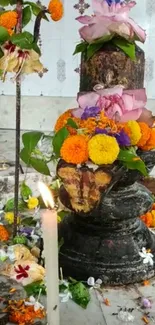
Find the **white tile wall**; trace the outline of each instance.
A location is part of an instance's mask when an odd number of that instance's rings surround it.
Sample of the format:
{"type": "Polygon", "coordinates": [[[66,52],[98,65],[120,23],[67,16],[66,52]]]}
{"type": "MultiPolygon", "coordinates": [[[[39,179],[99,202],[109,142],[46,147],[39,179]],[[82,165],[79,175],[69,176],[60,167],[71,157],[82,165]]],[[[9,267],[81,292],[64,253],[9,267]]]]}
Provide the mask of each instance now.
{"type": "MultiPolygon", "coordinates": [[[[72,56],[76,44],[79,40],[78,30],[81,25],[74,19],[79,15],[78,11],[73,6],[80,0],[63,0],[65,12],[64,17],[61,21],[56,23],[51,21],[50,23],[42,21],[41,31],[42,47],[42,61],[49,71],[41,80],[38,76],[27,76],[23,81],[22,94],[26,96],[38,96],[41,94],[45,96],[56,96],[71,97],[76,96],[79,85],[79,75],[74,71],[80,64],[80,56],[72,56]],[[64,81],[58,77],[57,63],[60,59],[64,60],[66,77],[64,81]]],[[[131,11],[131,15],[147,32],[147,41],[143,47],[146,53],[146,80],[145,82],[148,94],[148,98],[155,98],[155,93],[154,89],[155,83],[155,64],[154,55],[155,33],[155,0],[137,0],[137,6],[131,11]]],[[[4,84],[0,81],[0,94],[11,95],[15,95],[15,86],[9,80],[4,84]]],[[[92,10],[91,7],[86,10],[86,14],[92,14],[92,10]]],[[[33,30],[33,24],[30,24],[28,28],[29,32],[33,30]]],[[[44,4],[47,5],[50,0],[43,0],[44,4]]],[[[91,5],[91,0],[85,0],[85,2],[91,5]]]]}

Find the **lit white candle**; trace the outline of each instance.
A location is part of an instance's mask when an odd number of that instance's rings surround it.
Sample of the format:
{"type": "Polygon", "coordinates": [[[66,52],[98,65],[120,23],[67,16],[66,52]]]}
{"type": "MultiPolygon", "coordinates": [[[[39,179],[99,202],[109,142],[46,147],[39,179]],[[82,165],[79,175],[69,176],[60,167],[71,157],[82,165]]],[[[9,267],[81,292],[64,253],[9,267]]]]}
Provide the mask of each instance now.
{"type": "Polygon", "coordinates": [[[59,287],[58,264],[58,239],[57,218],[57,214],[54,208],[54,201],[52,195],[50,191],[47,186],[39,181],[39,189],[46,206],[52,208],[52,210],[47,209],[43,211],[41,216],[43,236],[44,248],[45,266],[46,270],[47,292],[47,315],[48,325],[59,325],[59,287]]]}

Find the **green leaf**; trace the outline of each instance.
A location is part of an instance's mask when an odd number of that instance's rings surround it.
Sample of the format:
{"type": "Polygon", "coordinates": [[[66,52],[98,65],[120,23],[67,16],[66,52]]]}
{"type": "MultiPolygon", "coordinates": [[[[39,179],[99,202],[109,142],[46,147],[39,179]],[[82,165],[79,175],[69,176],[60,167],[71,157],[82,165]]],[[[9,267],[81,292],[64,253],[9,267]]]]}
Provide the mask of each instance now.
{"type": "Polygon", "coordinates": [[[59,211],[58,211],[57,215],[59,215],[57,216],[61,218],[61,222],[66,216],[70,215],[69,214],[68,210],[67,212],[63,210],[59,211]]]}
{"type": "Polygon", "coordinates": [[[44,295],[46,295],[46,287],[44,283],[42,282],[34,282],[26,286],[24,286],[24,289],[29,297],[32,296],[36,297],[37,296],[38,296],[41,289],[41,294],[44,295]]]}
{"type": "Polygon", "coordinates": [[[99,50],[103,47],[103,43],[91,43],[93,44],[89,44],[87,48],[87,60],[88,60],[99,50]]]}
{"type": "Polygon", "coordinates": [[[28,153],[32,153],[32,152],[35,148],[37,145],[43,134],[42,132],[34,131],[30,132],[27,132],[23,134],[22,139],[24,146],[24,147],[27,151],[28,153]]]}
{"type": "Polygon", "coordinates": [[[30,161],[31,166],[37,171],[42,174],[45,175],[50,176],[50,171],[48,167],[46,162],[40,159],[35,158],[31,158],[30,161]]]}
{"type": "Polygon", "coordinates": [[[10,5],[12,5],[17,4],[17,0],[10,0],[9,3],[10,1],[10,5]]]}
{"type": "Polygon", "coordinates": [[[73,128],[78,129],[78,125],[75,123],[73,119],[69,118],[67,121],[67,125],[72,127],[73,128]]]}
{"type": "Polygon", "coordinates": [[[38,43],[33,42],[32,45],[32,49],[37,53],[40,55],[41,55],[41,51],[38,45],[36,44],[38,43]]]}
{"type": "Polygon", "coordinates": [[[7,41],[10,37],[9,33],[8,33],[7,29],[1,26],[0,27],[0,43],[3,43],[7,41]]]}
{"type": "Polygon", "coordinates": [[[133,170],[137,170],[141,172],[144,176],[148,176],[148,173],[145,164],[137,155],[133,153],[133,150],[131,151],[127,149],[125,150],[121,149],[117,159],[120,161],[122,161],[124,166],[129,169],[133,170]]]}
{"type": "Polygon", "coordinates": [[[135,161],[130,162],[128,161],[129,162],[124,162],[123,165],[129,169],[134,170],[138,170],[142,175],[147,176],[148,176],[148,174],[145,164],[142,160],[137,160],[135,161]]]}
{"type": "Polygon", "coordinates": [[[23,219],[22,220],[22,225],[27,226],[34,226],[35,227],[37,222],[36,219],[35,221],[33,217],[28,217],[23,219]]]}
{"type": "Polygon", "coordinates": [[[34,38],[32,34],[26,31],[25,32],[17,34],[12,35],[10,39],[12,43],[18,46],[22,49],[32,49],[33,47],[33,38],[34,38]]]}
{"type": "Polygon", "coordinates": [[[22,20],[22,27],[24,28],[30,21],[32,16],[32,12],[30,6],[28,6],[23,9],[22,20]]]}
{"type": "MultiPolygon", "coordinates": [[[[26,1],[25,4],[27,4],[31,6],[32,11],[35,16],[39,16],[38,15],[42,10],[42,8],[38,5],[32,2],[26,1]]],[[[46,21],[50,21],[49,20],[45,14],[43,15],[43,19],[45,19],[46,21]]]]}
{"type": "Polygon", "coordinates": [[[118,38],[114,38],[113,37],[112,42],[115,46],[119,48],[128,56],[133,60],[137,59],[136,58],[135,51],[135,43],[131,43],[128,41],[124,39],[118,38]]]}
{"type": "Polygon", "coordinates": [[[31,153],[29,153],[29,151],[25,148],[23,148],[20,153],[20,157],[23,162],[28,166],[30,165],[30,161],[31,155],[30,157],[31,153]]]}
{"type": "Polygon", "coordinates": [[[91,44],[103,44],[110,41],[114,36],[114,34],[109,34],[111,35],[106,35],[93,41],[91,44]]]}
{"type": "Polygon", "coordinates": [[[79,282],[75,283],[75,284],[73,283],[69,284],[69,291],[71,292],[73,301],[83,308],[86,309],[88,304],[90,301],[90,295],[89,291],[83,283],[79,282]]]}
{"type": "Polygon", "coordinates": [[[10,1],[8,0],[0,0],[0,6],[4,7],[9,5],[10,3],[10,1]]]}
{"type": "Polygon", "coordinates": [[[20,191],[22,199],[25,201],[25,200],[29,199],[29,196],[32,196],[32,192],[30,188],[29,189],[29,185],[28,187],[24,181],[21,185],[20,191]]]}
{"type": "Polygon", "coordinates": [[[64,238],[61,238],[58,243],[58,249],[60,252],[60,250],[64,243],[64,238]]]}
{"type": "Polygon", "coordinates": [[[120,149],[120,151],[117,159],[121,161],[128,162],[134,161],[132,160],[137,157],[138,157],[138,156],[129,150],[128,149],[124,150],[125,149],[120,149]]]}
{"type": "MultiPolygon", "coordinates": [[[[9,199],[6,204],[5,207],[4,211],[7,212],[13,211],[14,209],[14,198],[10,199],[9,199]]],[[[23,211],[24,210],[26,206],[25,202],[22,201],[24,200],[19,200],[18,203],[18,209],[19,211],[23,211]]]]}
{"type": "Polygon", "coordinates": [[[66,138],[68,137],[69,133],[69,132],[66,127],[64,127],[58,131],[53,138],[52,145],[53,143],[53,149],[56,155],[60,155],[60,151],[63,143],[66,138]]]}
{"type": "MultiPolygon", "coordinates": [[[[0,58],[3,57],[4,54],[1,48],[0,49],[0,58]]],[[[2,69],[1,71],[3,71],[2,69]]]]}
{"type": "Polygon", "coordinates": [[[74,55],[78,53],[79,53],[83,52],[87,50],[88,43],[86,42],[81,42],[79,45],[78,43],[73,54],[74,55]]]}

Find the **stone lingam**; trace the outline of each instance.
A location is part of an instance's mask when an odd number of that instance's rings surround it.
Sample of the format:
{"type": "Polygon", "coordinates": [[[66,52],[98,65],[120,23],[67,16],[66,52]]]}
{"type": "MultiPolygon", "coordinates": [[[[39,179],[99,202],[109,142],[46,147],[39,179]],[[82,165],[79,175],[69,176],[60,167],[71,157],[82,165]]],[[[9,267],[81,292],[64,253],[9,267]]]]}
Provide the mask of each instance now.
{"type": "MultiPolygon", "coordinates": [[[[60,201],[73,211],[70,216],[66,216],[59,229],[60,236],[64,238],[64,244],[61,249],[60,254],[60,266],[62,266],[65,275],[74,277],[80,280],[85,280],[91,276],[102,279],[104,284],[116,285],[129,284],[151,278],[154,274],[155,266],[143,263],[140,253],[143,247],[151,251],[155,258],[155,236],[138,217],[150,210],[153,203],[153,198],[151,193],[144,186],[137,182],[143,177],[136,171],[128,171],[122,170],[116,165],[109,168],[100,168],[94,172],[91,168],[82,168],[77,170],[74,165],[67,165],[64,161],[60,161],[58,165],[57,172],[59,176],[64,181],[60,191],[60,201]],[[84,204],[87,210],[87,206],[96,201],[95,207],[90,211],[86,213],[82,212],[76,212],[72,207],[78,208],[78,204],[84,204]],[[78,197],[80,191],[82,197],[78,197]],[[107,190],[111,188],[111,191],[107,190]]],[[[155,163],[155,152],[144,152],[142,156],[150,170],[155,163]]]]}

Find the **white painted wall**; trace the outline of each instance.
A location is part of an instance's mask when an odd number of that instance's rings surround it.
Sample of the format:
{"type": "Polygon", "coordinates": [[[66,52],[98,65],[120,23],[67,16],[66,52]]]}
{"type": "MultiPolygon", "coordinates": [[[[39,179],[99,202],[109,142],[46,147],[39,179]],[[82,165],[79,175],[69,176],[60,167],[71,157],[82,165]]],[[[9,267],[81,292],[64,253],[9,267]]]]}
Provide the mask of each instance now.
{"type": "MultiPolygon", "coordinates": [[[[63,0],[65,9],[65,13],[64,17],[61,21],[56,23],[52,22],[42,22],[41,36],[42,42],[42,61],[49,71],[42,79],[35,75],[26,77],[23,81],[22,88],[23,99],[22,100],[22,128],[27,129],[38,129],[51,130],[58,115],[63,111],[75,105],[75,99],[79,86],[79,74],[74,71],[80,65],[80,56],[72,56],[75,46],[79,40],[78,29],[81,25],[74,20],[79,14],[77,10],[73,7],[80,0],[63,0]]],[[[148,99],[155,99],[155,64],[154,55],[155,33],[155,0],[137,0],[137,6],[132,11],[132,16],[147,32],[147,41],[143,47],[146,54],[146,66],[145,85],[147,89],[148,99]]],[[[15,128],[15,112],[15,85],[8,80],[6,83],[0,82],[0,107],[1,116],[0,121],[0,128],[15,128]]],[[[92,11],[90,7],[85,13],[90,15],[92,11]]],[[[150,101],[149,104],[150,107],[155,107],[154,102],[150,101]]],[[[91,4],[91,0],[85,0],[85,2],[91,4]]],[[[42,1],[47,4],[48,0],[42,1]]],[[[29,29],[31,32],[31,23],[29,29]]]]}

